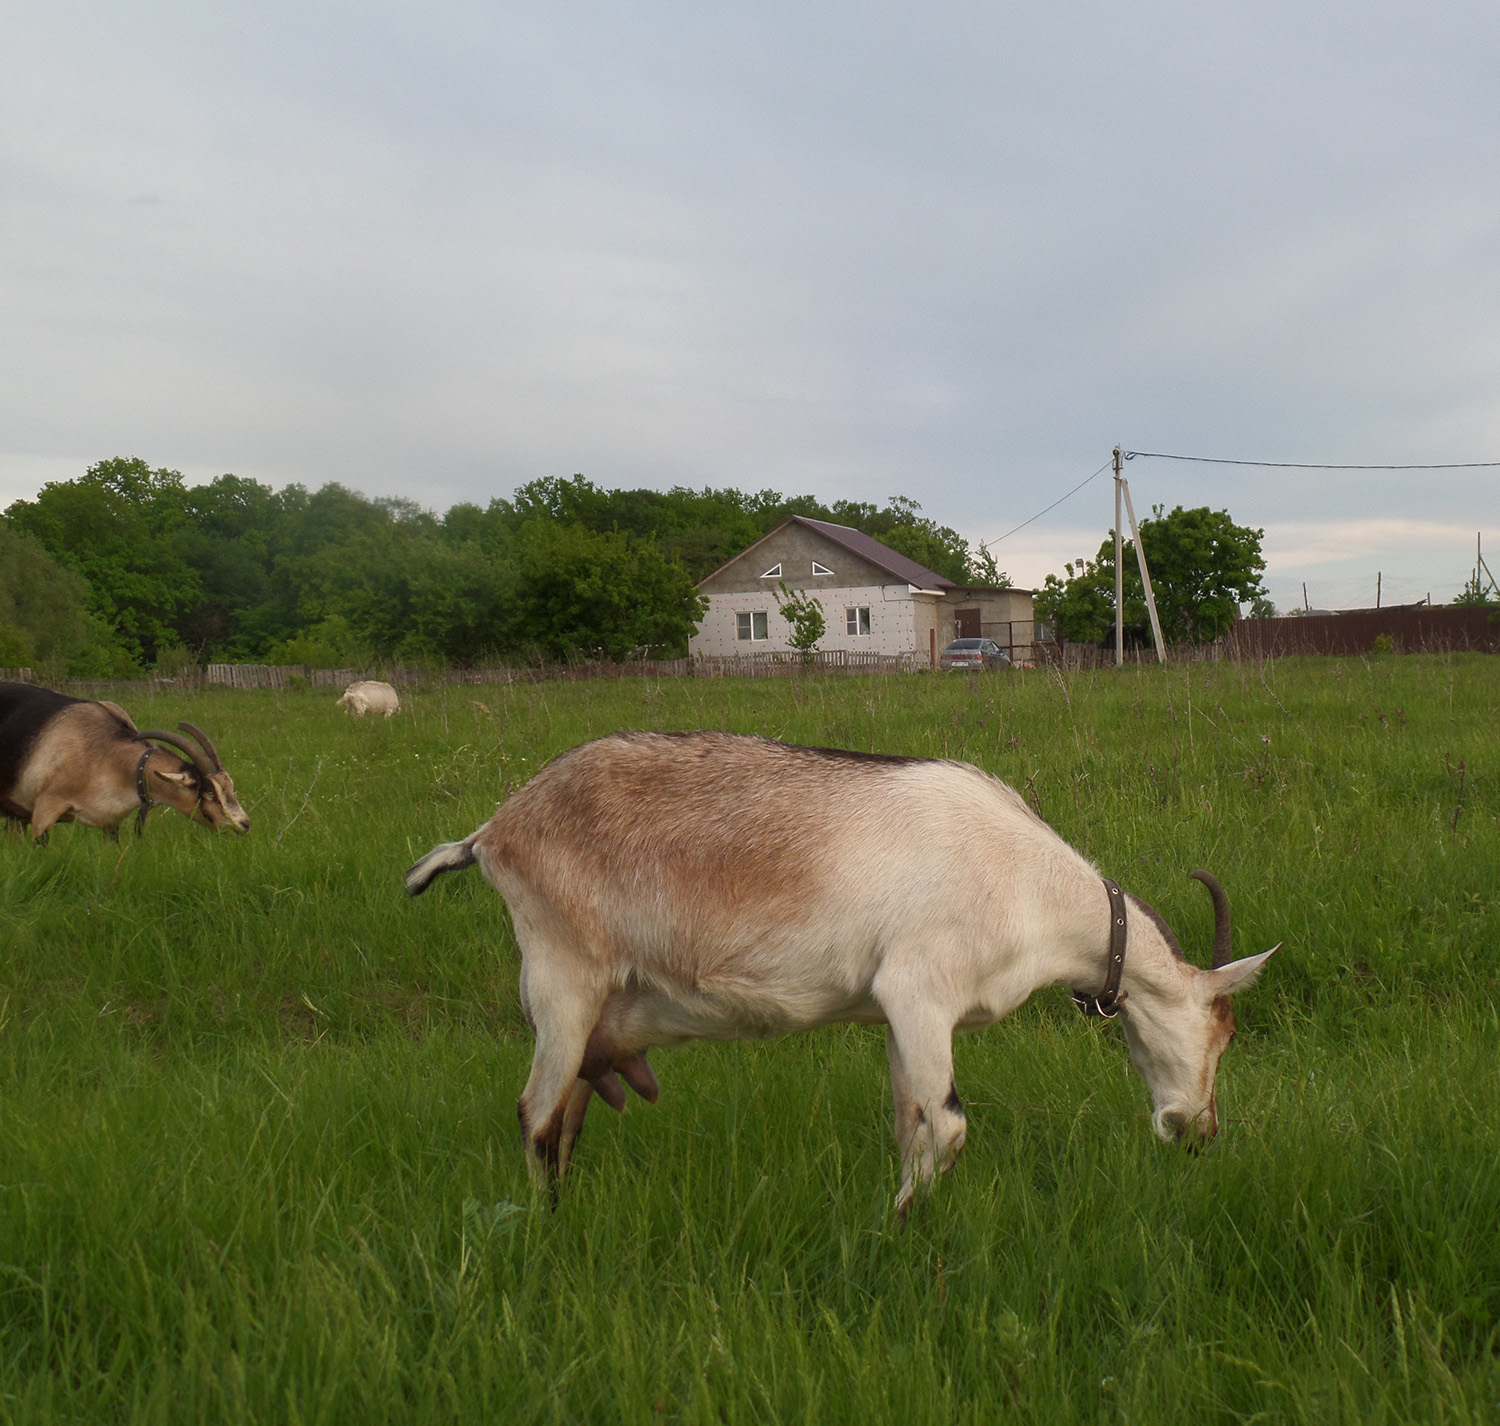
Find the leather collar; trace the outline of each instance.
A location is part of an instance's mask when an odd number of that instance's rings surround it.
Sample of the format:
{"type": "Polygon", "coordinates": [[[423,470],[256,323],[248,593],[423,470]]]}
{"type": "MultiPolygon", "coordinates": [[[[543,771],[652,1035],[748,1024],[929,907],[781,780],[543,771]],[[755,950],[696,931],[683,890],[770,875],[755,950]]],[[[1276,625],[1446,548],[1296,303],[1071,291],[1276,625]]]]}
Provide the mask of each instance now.
{"type": "MultiPolygon", "coordinates": [[[[135,784],[139,805],[136,815],[135,827],[137,836],[142,835],[147,816],[154,805],[147,786],[146,775],[147,762],[152,753],[161,750],[155,744],[147,743],[136,767],[135,784]]],[[[200,772],[198,776],[197,801],[200,810],[204,794],[203,778],[200,772]]]]}
{"type": "Polygon", "coordinates": [[[136,815],[136,836],[142,835],[147,815],[153,804],[146,784],[146,764],[155,747],[148,742],[137,764],[135,775],[135,784],[139,805],[136,815]]]}
{"type": "Polygon", "coordinates": [[[1127,934],[1127,909],[1126,898],[1116,882],[1108,878],[1101,878],[1109,898],[1111,925],[1106,977],[1103,989],[1097,994],[1073,989],[1072,996],[1074,1003],[1085,1016],[1113,1019],[1129,993],[1120,989],[1127,934]]]}

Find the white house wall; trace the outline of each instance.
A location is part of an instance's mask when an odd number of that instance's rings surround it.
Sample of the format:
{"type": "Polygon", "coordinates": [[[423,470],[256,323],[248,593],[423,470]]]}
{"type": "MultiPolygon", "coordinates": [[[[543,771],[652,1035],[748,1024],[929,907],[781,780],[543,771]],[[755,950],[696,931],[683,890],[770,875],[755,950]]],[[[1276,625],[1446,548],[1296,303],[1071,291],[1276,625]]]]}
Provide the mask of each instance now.
{"type": "MultiPolygon", "coordinates": [[[[893,654],[913,651],[928,652],[928,629],[934,625],[933,597],[912,593],[906,584],[830,589],[825,592],[805,587],[800,593],[816,598],[822,607],[827,631],[818,644],[819,650],[846,650],[893,654]],[[869,607],[872,627],[869,635],[849,635],[846,630],[846,608],[869,607]]],[[[688,645],[692,655],[729,656],[790,649],[791,626],[781,615],[771,589],[738,593],[708,594],[709,607],[688,645]],[[769,637],[764,640],[739,640],[736,636],[738,614],[742,612],[765,612],[769,637]]]]}

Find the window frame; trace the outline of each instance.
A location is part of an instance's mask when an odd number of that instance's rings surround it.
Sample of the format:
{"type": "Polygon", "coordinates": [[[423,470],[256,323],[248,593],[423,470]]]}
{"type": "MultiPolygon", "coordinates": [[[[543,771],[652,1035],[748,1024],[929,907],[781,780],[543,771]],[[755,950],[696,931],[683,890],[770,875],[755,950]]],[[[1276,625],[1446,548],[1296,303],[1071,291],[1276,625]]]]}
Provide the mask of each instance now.
{"type": "Polygon", "coordinates": [[[769,611],[759,610],[736,610],[736,642],[764,642],[769,640],[769,611]],[[761,632],[756,634],[757,622],[761,632]],[[746,629],[750,630],[748,634],[741,631],[746,629]]]}
{"type": "Polygon", "coordinates": [[[872,637],[872,606],[845,606],[846,628],[846,637],[872,637]]]}

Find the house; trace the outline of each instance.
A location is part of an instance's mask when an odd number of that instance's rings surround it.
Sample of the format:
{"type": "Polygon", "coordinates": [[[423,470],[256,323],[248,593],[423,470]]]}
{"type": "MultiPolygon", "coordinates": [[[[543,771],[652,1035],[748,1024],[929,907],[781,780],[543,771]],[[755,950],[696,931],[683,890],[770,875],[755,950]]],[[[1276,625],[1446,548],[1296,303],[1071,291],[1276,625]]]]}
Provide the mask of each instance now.
{"type": "Polygon", "coordinates": [[[791,627],[779,612],[776,596],[781,586],[816,597],[824,609],[826,632],[818,646],[820,650],[916,655],[936,666],[938,652],[955,637],[985,636],[1008,648],[1018,662],[1032,659],[1034,634],[1031,591],[959,586],[854,528],[794,515],[703,579],[698,586],[709,606],[689,644],[693,656],[731,656],[789,650],[791,627]]]}

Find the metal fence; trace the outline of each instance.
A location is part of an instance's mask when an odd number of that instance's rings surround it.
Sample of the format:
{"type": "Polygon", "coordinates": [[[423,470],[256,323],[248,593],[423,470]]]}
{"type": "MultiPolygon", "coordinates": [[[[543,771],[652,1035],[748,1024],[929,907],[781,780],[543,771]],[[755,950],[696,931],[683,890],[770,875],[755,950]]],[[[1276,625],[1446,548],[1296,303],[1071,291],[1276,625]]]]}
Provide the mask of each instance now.
{"type": "MultiPolygon", "coordinates": [[[[1302,656],[1361,656],[1385,649],[1393,653],[1475,651],[1500,652],[1500,608],[1432,606],[1383,610],[1359,610],[1327,615],[1288,616],[1235,622],[1218,641],[1169,648],[1169,662],[1210,662],[1302,656]]],[[[1115,664],[1113,639],[1098,644],[1063,642],[1045,649],[1044,662],[1070,669],[1093,669],[1115,664]]],[[[1157,658],[1150,642],[1128,644],[1124,652],[1126,664],[1156,664],[1157,658]]]]}
{"type": "Polygon", "coordinates": [[[1362,610],[1339,614],[1298,616],[1237,622],[1222,638],[1226,658],[1259,658],[1298,655],[1358,655],[1374,651],[1378,639],[1385,638],[1393,652],[1445,652],[1461,650],[1496,651],[1500,638],[1500,611],[1479,607],[1436,607],[1410,609],[1362,610]]]}

